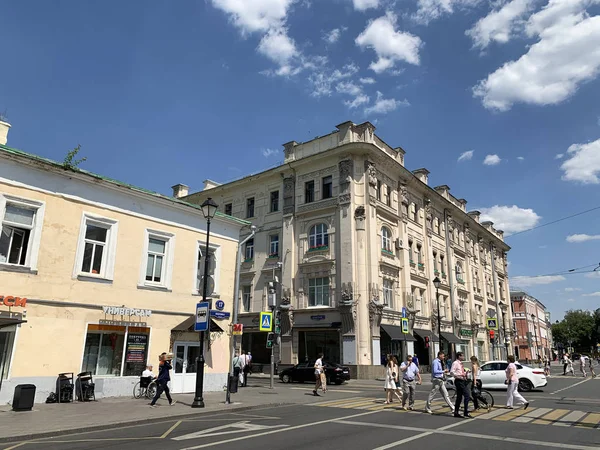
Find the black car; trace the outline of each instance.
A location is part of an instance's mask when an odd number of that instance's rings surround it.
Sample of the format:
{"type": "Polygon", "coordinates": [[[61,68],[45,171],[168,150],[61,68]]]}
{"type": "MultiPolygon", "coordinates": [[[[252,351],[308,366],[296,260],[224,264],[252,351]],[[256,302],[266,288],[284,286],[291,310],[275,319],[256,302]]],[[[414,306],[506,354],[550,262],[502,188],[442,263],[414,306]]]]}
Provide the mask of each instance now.
{"type": "MultiPolygon", "coordinates": [[[[315,361],[311,361],[298,364],[290,368],[281,371],[279,375],[281,381],[285,383],[298,382],[315,382],[315,371],[314,367],[315,361]]],[[[349,368],[341,365],[328,362],[323,362],[324,367],[327,380],[327,384],[335,384],[339,385],[350,379],[350,373],[349,368]]]]}

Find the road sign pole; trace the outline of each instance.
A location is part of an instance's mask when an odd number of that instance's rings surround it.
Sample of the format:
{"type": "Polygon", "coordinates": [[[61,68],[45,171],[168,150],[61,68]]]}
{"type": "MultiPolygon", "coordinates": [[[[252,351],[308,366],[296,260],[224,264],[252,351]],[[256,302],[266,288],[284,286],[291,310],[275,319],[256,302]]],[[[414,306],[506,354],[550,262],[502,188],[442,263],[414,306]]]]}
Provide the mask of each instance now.
{"type": "MultiPolygon", "coordinates": [[[[275,343],[271,346],[270,365],[270,389],[274,389],[274,347],[275,343]]],[[[273,318],[275,308],[274,306],[271,307],[272,316],[273,318]]]]}

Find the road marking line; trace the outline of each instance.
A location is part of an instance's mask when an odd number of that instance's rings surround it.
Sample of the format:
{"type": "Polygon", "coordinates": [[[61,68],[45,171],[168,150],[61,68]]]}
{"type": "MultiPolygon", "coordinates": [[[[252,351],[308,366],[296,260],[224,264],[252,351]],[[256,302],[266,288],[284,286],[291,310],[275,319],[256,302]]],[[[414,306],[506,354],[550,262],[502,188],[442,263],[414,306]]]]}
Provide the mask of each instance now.
{"type": "Polygon", "coordinates": [[[550,408],[537,408],[526,414],[521,417],[519,417],[515,418],[512,422],[521,423],[528,423],[534,420],[535,419],[540,417],[547,413],[548,413],[553,410],[550,408]]]}
{"type": "MultiPolygon", "coordinates": [[[[348,390],[329,390],[328,388],[327,393],[338,393],[342,394],[347,393],[361,393],[364,391],[348,390]]],[[[308,391],[312,392],[314,390],[311,388],[305,388],[293,387],[288,389],[293,390],[299,390],[308,391]]]]}
{"type": "Polygon", "coordinates": [[[550,393],[551,395],[556,394],[563,391],[567,390],[584,383],[589,381],[590,379],[588,378],[584,379],[584,380],[574,384],[561,389],[555,391],[550,393]]]}
{"type": "MultiPolygon", "coordinates": [[[[357,426],[364,426],[378,428],[384,428],[418,432],[423,433],[406,439],[412,440],[432,434],[438,434],[472,438],[480,440],[488,440],[523,444],[527,444],[544,447],[560,448],[574,450],[598,450],[597,445],[591,446],[550,442],[499,436],[481,434],[465,432],[453,430],[449,432],[449,429],[469,422],[465,420],[457,422],[448,426],[432,430],[425,428],[394,425],[353,421],[348,421],[341,419],[334,423],[338,423],[357,426]]],[[[386,446],[379,447],[373,450],[384,450],[399,445],[406,440],[391,443],[386,446]]]]}
{"type": "Polygon", "coordinates": [[[30,442],[28,441],[24,442],[22,442],[13,446],[7,448],[4,450],[12,450],[27,444],[30,442]]]}
{"type": "Polygon", "coordinates": [[[504,409],[500,408],[490,412],[491,413],[487,413],[485,417],[481,417],[479,416],[476,418],[480,418],[491,419],[513,411],[514,410],[504,409]]]}
{"type": "Polygon", "coordinates": [[[182,423],[182,420],[179,420],[164,433],[159,437],[162,439],[166,438],[170,433],[182,423]]]}
{"type": "Polygon", "coordinates": [[[352,401],[364,400],[368,398],[365,397],[352,397],[350,398],[333,400],[318,402],[306,404],[309,406],[323,406],[325,407],[334,405],[339,404],[344,404],[345,402],[352,401]]]}
{"type": "Polygon", "coordinates": [[[552,425],[556,426],[569,427],[574,425],[586,414],[585,412],[577,411],[572,411],[572,412],[563,417],[563,418],[552,425]]]}
{"type": "Polygon", "coordinates": [[[291,431],[293,430],[316,426],[339,421],[348,418],[352,418],[375,414],[378,412],[363,412],[365,413],[354,414],[349,416],[317,421],[305,424],[278,429],[255,434],[250,434],[242,437],[232,438],[221,441],[215,441],[197,446],[189,447],[180,450],[193,450],[215,446],[254,438],[278,433],[291,431]]]}
{"type": "Polygon", "coordinates": [[[502,421],[509,421],[520,416],[528,413],[528,411],[523,409],[514,409],[516,410],[512,410],[508,413],[498,417],[494,417],[493,420],[502,421]]]}
{"type": "MultiPolygon", "coordinates": [[[[372,450],[386,450],[390,448],[396,447],[405,443],[409,442],[434,434],[434,431],[426,431],[417,435],[406,438],[399,441],[394,442],[378,447],[372,450]]],[[[462,423],[458,422],[439,428],[438,430],[444,431],[460,425],[462,423]]],[[[361,421],[357,423],[363,424],[361,421]]]]}
{"type": "MultiPolygon", "coordinates": [[[[348,404],[341,405],[338,407],[342,408],[347,409],[353,408],[351,409],[367,409],[379,404],[373,399],[369,400],[364,400],[359,402],[355,402],[348,404]]],[[[386,406],[386,405],[382,400],[380,404],[382,406],[386,406]]]]}
{"type": "Polygon", "coordinates": [[[558,419],[564,415],[570,412],[570,410],[562,409],[557,409],[542,417],[532,422],[532,423],[537,424],[544,424],[546,425],[556,421],[558,419]]]}
{"type": "Polygon", "coordinates": [[[585,428],[596,428],[596,427],[600,421],[600,414],[596,413],[589,413],[584,419],[580,420],[576,427],[585,428]]]}

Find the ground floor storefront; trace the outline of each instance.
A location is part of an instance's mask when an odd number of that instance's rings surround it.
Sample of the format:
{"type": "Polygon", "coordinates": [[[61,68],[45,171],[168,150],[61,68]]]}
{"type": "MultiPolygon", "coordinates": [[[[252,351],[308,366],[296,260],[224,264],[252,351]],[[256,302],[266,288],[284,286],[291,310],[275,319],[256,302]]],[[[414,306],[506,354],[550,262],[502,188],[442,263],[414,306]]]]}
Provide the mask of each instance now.
{"type": "MultiPolygon", "coordinates": [[[[165,351],[174,353],[171,388],[174,393],[194,392],[197,367],[196,359],[200,350],[199,333],[193,332],[194,317],[185,312],[157,311],[126,306],[119,307],[37,299],[28,299],[26,321],[23,316],[19,323],[11,324],[0,319],[0,371],[2,378],[0,389],[0,404],[12,401],[15,387],[21,384],[32,384],[36,386],[36,402],[45,401],[49,394],[56,391],[58,374],[66,374],[66,378],[87,372],[93,377],[96,398],[132,395],[133,388],[148,363],[153,364],[154,374],[158,375],[158,356],[165,351]]],[[[219,391],[225,386],[229,360],[229,337],[226,332],[228,327],[211,321],[211,328],[204,345],[206,364],[204,383],[204,391],[219,391]]]]}

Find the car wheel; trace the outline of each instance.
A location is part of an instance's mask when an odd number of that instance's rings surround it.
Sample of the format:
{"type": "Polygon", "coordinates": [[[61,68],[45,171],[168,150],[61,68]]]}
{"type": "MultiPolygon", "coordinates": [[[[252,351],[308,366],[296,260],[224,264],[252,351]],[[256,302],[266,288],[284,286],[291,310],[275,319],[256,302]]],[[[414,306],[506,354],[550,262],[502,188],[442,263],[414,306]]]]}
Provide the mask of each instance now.
{"type": "Polygon", "coordinates": [[[525,378],[520,378],[519,381],[518,387],[519,391],[528,392],[532,390],[533,389],[533,385],[531,381],[525,378]]]}
{"type": "Polygon", "coordinates": [[[335,383],[336,385],[340,385],[343,384],[343,380],[336,380],[335,383]]]}
{"type": "Polygon", "coordinates": [[[291,383],[291,379],[290,375],[286,374],[282,375],[281,379],[283,383],[291,383]]]}

